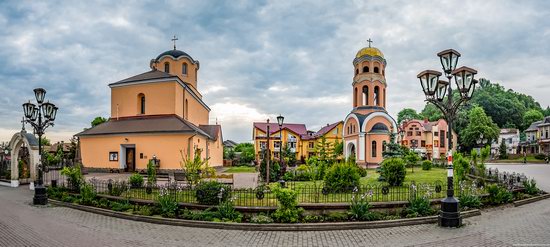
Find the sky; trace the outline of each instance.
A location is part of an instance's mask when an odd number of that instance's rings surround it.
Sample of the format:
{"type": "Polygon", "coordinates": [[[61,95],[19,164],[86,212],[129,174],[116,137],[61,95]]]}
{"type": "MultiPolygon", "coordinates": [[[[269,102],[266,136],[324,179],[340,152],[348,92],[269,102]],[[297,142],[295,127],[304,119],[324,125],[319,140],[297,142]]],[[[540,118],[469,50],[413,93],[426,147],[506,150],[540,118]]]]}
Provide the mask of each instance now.
{"type": "Polygon", "coordinates": [[[367,40],[372,39],[372,44],[383,52],[387,61],[387,110],[393,117],[404,107],[420,110],[424,107],[424,97],[416,75],[426,69],[440,70],[441,65],[435,53],[451,47],[462,54],[458,65],[478,69],[478,78],[483,77],[519,92],[531,95],[544,107],[550,105],[550,18],[550,1],[244,1],[0,1],[0,141],[8,141],[15,132],[21,129],[22,103],[35,98],[32,89],[40,86],[47,90],[46,98],[59,107],[55,126],[48,128],[46,136],[53,141],[67,140],[88,126],[95,116],[110,117],[110,89],[108,84],[149,70],[149,60],[172,47],[172,35],[178,36],[177,48],[184,51],[200,62],[198,88],[211,109],[209,122],[222,124],[224,138],[244,143],[252,140],[252,123],[283,115],[286,123],[305,123],[308,129],[316,131],[326,124],[343,120],[352,108],[353,59],[358,50],[368,45],[367,40]]]}

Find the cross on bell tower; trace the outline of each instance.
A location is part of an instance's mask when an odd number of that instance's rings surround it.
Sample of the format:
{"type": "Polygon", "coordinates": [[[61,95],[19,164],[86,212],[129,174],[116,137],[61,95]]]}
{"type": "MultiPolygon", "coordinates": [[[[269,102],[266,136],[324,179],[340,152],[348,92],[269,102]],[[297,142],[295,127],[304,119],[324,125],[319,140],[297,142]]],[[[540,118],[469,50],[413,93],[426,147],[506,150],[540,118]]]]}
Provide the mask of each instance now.
{"type": "Polygon", "coordinates": [[[371,43],[374,42],[369,38],[367,41],[369,45],[369,49],[371,47],[371,43]]]}
{"type": "Polygon", "coordinates": [[[171,40],[173,41],[173,45],[175,51],[176,49],[176,42],[178,39],[176,36],[175,34],[171,40]]]}

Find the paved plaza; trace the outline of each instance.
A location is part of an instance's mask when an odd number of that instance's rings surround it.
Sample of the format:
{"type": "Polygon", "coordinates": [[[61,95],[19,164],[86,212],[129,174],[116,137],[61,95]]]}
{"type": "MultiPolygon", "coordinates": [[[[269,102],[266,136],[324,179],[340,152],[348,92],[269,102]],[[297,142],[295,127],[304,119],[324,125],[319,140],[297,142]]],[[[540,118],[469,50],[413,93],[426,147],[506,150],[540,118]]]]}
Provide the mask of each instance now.
{"type": "MultiPolygon", "coordinates": [[[[459,229],[442,229],[433,224],[379,229],[331,231],[317,232],[267,232],[207,229],[150,224],[108,217],[62,207],[36,207],[29,205],[33,194],[25,186],[17,189],[0,187],[0,246],[192,246],[196,247],[201,246],[515,246],[550,246],[550,199],[515,208],[510,206],[483,211],[482,215],[464,220],[465,226],[459,229]]],[[[550,181],[540,181],[541,186],[550,186],[550,181]]],[[[550,171],[549,165],[544,171],[550,171]]]]}

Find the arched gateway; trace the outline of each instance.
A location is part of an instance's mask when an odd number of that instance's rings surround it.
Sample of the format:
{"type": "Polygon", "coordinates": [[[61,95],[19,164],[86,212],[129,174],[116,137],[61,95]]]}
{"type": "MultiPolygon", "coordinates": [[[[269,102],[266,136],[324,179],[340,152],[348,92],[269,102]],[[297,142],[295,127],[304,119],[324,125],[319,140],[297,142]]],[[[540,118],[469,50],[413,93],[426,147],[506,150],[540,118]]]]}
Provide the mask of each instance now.
{"type": "Polygon", "coordinates": [[[38,167],[40,157],[38,149],[38,141],[36,137],[32,134],[27,132],[23,129],[22,131],[17,133],[13,135],[9,144],[9,148],[11,151],[11,180],[10,187],[18,187],[20,183],[21,173],[23,172],[28,173],[28,180],[32,182],[30,182],[30,188],[33,189],[35,184],[33,182],[36,178],[37,167],[38,167]],[[25,157],[28,157],[22,162],[28,164],[25,169],[20,169],[19,165],[21,154],[25,151],[25,157]],[[23,150],[26,148],[26,151],[23,150]]]}

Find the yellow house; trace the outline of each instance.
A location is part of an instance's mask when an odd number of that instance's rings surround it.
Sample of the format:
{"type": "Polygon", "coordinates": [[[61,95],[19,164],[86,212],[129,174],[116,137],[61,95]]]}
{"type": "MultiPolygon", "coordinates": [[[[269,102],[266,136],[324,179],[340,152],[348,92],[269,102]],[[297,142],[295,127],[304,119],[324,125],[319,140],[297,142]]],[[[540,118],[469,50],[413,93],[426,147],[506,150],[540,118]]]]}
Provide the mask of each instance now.
{"type": "Polygon", "coordinates": [[[283,145],[289,145],[291,152],[295,152],[296,159],[302,163],[308,158],[315,155],[315,148],[324,136],[327,143],[332,143],[333,147],[336,142],[342,142],[342,138],[343,120],[332,124],[328,124],[316,132],[307,130],[305,124],[283,124],[281,129],[277,123],[265,123],[257,122],[253,123],[253,134],[254,146],[256,154],[256,160],[259,161],[262,150],[267,149],[267,127],[269,126],[270,137],[269,148],[271,152],[271,157],[278,160],[281,147],[281,140],[283,145]]]}
{"type": "Polygon", "coordinates": [[[183,51],[176,50],[175,45],[173,50],[166,51],[150,61],[150,71],[110,84],[111,92],[111,118],[106,122],[77,134],[80,142],[81,156],[84,167],[92,169],[119,169],[129,172],[145,169],[149,160],[155,158],[160,161],[160,170],[180,169],[181,154],[180,149],[186,155],[193,156],[196,149],[200,149],[203,158],[209,158],[210,166],[221,166],[223,162],[223,145],[221,125],[209,125],[209,115],[210,109],[203,100],[197,86],[197,77],[200,66],[199,62],[183,51]]]}

